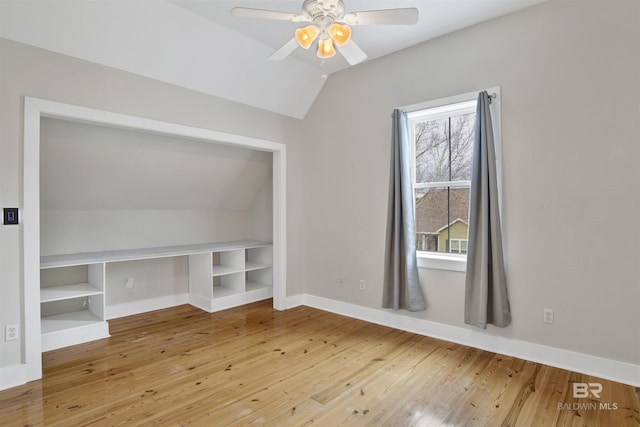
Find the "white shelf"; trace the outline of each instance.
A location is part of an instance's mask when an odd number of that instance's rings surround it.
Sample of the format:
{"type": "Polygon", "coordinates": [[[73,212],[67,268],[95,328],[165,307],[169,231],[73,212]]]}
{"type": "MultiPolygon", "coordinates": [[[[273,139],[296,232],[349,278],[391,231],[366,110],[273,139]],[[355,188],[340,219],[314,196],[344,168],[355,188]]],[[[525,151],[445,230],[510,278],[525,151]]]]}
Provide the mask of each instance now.
{"type": "Polygon", "coordinates": [[[40,301],[43,303],[48,302],[65,300],[69,299],[101,294],[104,293],[87,283],[82,283],[80,284],[58,286],[54,286],[41,288],[40,297],[40,301]]]}
{"type": "Polygon", "coordinates": [[[245,271],[251,271],[255,270],[264,269],[272,267],[272,265],[248,261],[246,261],[245,266],[245,271]]]}
{"type": "Polygon", "coordinates": [[[45,317],[41,318],[41,331],[43,335],[89,326],[104,323],[104,321],[98,318],[87,310],[72,312],[45,317]]]}
{"type": "Polygon", "coordinates": [[[42,352],[49,351],[61,348],[93,341],[109,337],[108,323],[97,317],[87,310],[72,312],[45,317],[41,319],[41,326],[42,332],[41,336],[42,352]]]}
{"type": "Polygon", "coordinates": [[[217,252],[234,250],[238,250],[271,246],[270,242],[257,241],[253,240],[231,241],[230,242],[197,244],[135,249],[92,252],[71,254],[44,256],[41,257],[41,268],[47,268],[88,264],[147,259],[181,256],[212,252],[217,252]]]}
{"type": "Polygon", "coordinates": [[[233,267],[222,265],[215,265],[212,269],[212,275],[215,276],[219,276],[237,273],[240,273],[244,271],[243,269],[237,267],[233,267]]]}
{"type": "Polygon", "coordinates": [[[213,299],[227,297],[233,295],[242,294],[242,291],[227,287],[221,286],[212,286],[212,295],[213,299]]]}
{"type": "Polygon", "coordinates": [[[261,289],[271,288],[271,285],[255,282],[247,282],[246,285],[246,291],[248,292],[261,289]]]}

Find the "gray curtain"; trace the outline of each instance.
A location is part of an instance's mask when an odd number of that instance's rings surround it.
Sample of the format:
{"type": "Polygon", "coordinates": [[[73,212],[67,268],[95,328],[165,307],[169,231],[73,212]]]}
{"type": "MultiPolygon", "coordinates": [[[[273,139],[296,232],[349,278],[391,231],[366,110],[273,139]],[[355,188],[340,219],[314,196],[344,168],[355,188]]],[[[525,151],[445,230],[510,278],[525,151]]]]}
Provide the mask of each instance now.
{"type": "Polygon", "coordinates": [[[418,278],[416,247],[416,235],[414,213],[414,199],[411,169],[411,148],[409,138],[406,112],[396,109],[393,113],[393,126],[390,183],[386,241],[385,266],[383,290],[383,308],[404,309],[411,311],[420,311],[425,309],[425,302],[418,278]]]}
{"type": "Polygon", "coordinates": [[[465,323],[483,328],[490,324],[504,328],[512,322],[507,292],[503,255],[501,226],[498,199],[494,137],[490,109],[491,99],[485,90],[479,94],[477,106],[472,166],[469,224],[469,235],[466,274],[465,305],[465,323]]]}

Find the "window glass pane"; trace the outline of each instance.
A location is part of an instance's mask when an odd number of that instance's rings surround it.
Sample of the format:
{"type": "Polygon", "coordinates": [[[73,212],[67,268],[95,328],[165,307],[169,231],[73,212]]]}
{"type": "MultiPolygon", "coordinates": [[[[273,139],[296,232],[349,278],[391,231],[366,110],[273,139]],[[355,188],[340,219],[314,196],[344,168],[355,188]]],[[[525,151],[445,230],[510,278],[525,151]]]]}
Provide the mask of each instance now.
{"type": "Polygon", "coordinates": [[[462,114],[431,120],[416,122],[414,126],[416,163],[416,182],[420,183],[471,180],[471,169],[473,138],[475,119],[475,113],[462,114]]]}
{"type": "Polygon", "coordinates": [[[475,112],[451,117],[451,161],[450,165],[451,171],[451,181],[462,180],[471,180],[471,169],[473,141],[475,118],[475,112]]]}
{"type": "Polygon", "coordinates": [[[468,231],[469,188],[453,189],[443,187],[439,188],[421,189],[416,190],[416,234],[417,250],[421,251],[466,253],[466,242],[468,231]]]}
{"type": "Polygon", "coordinates": [[[449,133],[449,118],[444,118],[440,119],[418,122],[415,124],[416,164],[416,182],[421,183],[450,181],[449,176],[450,171],[449,164],[449,145],[448,141],[449,133]]]}

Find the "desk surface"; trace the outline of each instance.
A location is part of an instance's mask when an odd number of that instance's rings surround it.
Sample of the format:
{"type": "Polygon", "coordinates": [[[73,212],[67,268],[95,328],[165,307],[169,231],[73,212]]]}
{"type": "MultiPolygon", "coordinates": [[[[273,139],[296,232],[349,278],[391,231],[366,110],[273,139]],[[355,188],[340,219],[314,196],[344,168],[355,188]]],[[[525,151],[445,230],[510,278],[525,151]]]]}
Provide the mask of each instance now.
{"type": "Polygon", "coordinates": [[[190,255],[194,254],[210,252],[227,251],[241,249],[269,246],[273,243],[269,242],[250,240],[244,240],[240,241],[235,241],[215,243],[209,243],[146,248],[89,252],[82,253],[42,256],[40,260],[41,268],[48,268],[89,264],[147,259],[190,255]]]}

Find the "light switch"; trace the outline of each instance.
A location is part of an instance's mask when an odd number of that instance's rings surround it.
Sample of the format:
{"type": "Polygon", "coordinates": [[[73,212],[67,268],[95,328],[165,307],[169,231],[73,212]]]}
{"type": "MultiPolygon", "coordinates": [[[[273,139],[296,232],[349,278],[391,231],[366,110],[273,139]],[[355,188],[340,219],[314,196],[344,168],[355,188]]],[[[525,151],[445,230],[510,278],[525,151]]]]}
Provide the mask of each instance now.
{"type": "Polygon", "coordinates": [[[3,208],[3,224],[6,225],[15,225],[19,224],[18,213],[19,209],[17,208],[3,208]]]}

